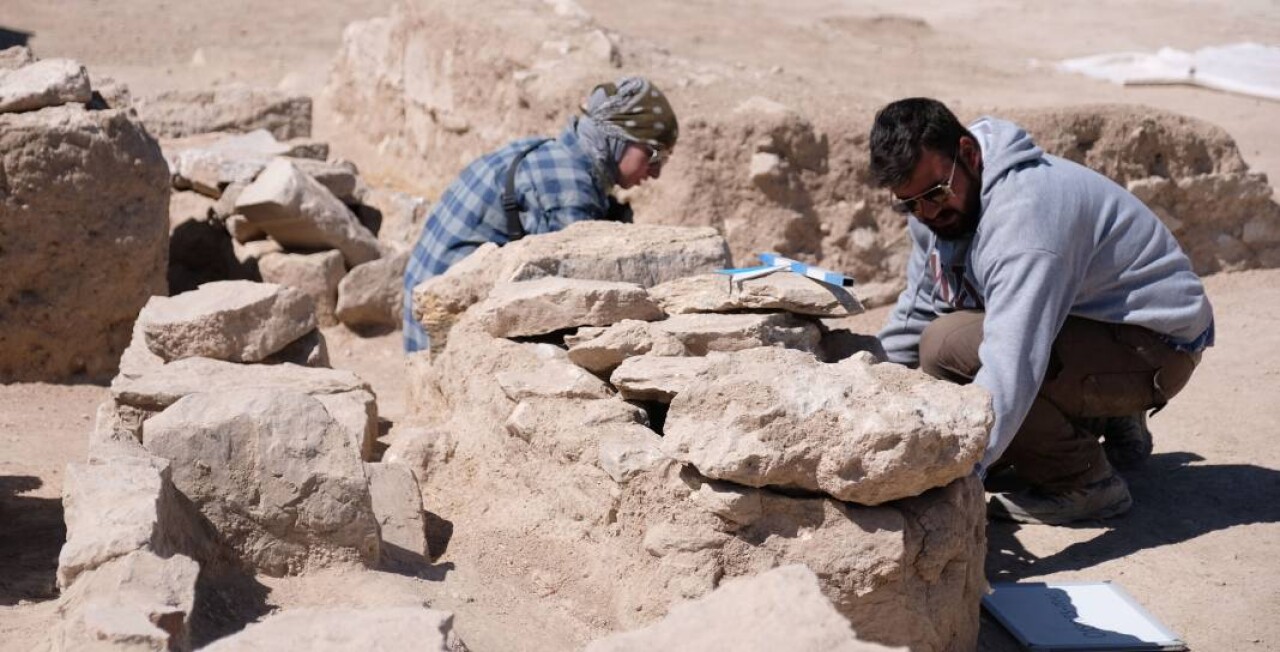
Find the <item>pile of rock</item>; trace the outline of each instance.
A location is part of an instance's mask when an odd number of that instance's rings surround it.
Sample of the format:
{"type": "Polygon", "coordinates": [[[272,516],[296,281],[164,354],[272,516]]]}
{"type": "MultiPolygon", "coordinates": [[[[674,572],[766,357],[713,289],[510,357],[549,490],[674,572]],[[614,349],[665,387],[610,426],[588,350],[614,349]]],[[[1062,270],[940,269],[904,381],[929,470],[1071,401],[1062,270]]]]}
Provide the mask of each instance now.
{"type": "MultiPolygon", "coordinates": [[[[353,374],[329,368],[311,297],[291,287],[225,280],[173,297],[154,297],[140,313],[122,371],[112,383],[112,399],[100,407],[86,462],[69,465],[63,489],[68,538],[59,556],[60,622],[51,635],[54,649],[79,649],[86,644],[154,649],[190,649],[198,580],[205,584],[227,573],[285,575],[340,563],[383,568],[425,563],[429,555],[419,483],[409,466],[375,462],[373,444],[378,432],[377,405],[370,386],[353,374]]],[[[370,637],[433,632],[443,650],[451,628],[450,615],[418,609],[346,615],[382,624],[370,637]]],[[[302,616],[284,616],[242,634],[244,641],[221,643],[228,649],[245,649],[295,627],[302,616]]],[[[317,641],[336,635],[312,626],[317,641]]]]}
{"type": "Polygon", "coordinates": [[[165,294],[167,173],[159,145],[128,110],[109,108],[79,63],[65,59],[38,60],[24,47],[0,51],[0,262],[0,307],[0,382],[109,379],[128,340],[133,318],[151,294],[165,294]]]}
{"type": "Polygon", "coordinates": [[[975,643],[986,533],[981,487],[970,475],[984,448],[992,417],[988,396],[979,388],[955,386],[859,352],[830,353],[834,333],[821,322],[862,310],[849,292],[785,272],[734,284],[707,269],[728,266],[723,239],[702,228],[586,224],[486,252],[415,288],[415,311],[433,334],[433,351],[411,358],[411,402],[426,427],[395,433],[387,456],[414,464],[443,517],[471,526],[473,535],[449,546],[452,559],[481,561],[495,542],[518,546],[509,559],[518,578],[523,567],[539,592],[547,587],[585,621],[613,630],[652,621],[677,600],[702,596],[726,577],[749,575],[785,563],[804,563],[818,573],[823,592],[866,639],[916,650],[967,650],[975,643]],[[450,489],[465,484],[471,489],[463,497],[450,489]],[[519,500],[511,503],[510,487],[520,487],[519,500]]]}
{"type": "Polygon", "coordinates": [[[172,291],[185,291],[211,281],[233,279],[259,280],[298,288],[312,297],[321,326],[341,323],[360,329],[397,328],[400,322],[402,276],[409,249],[426,213],[426,201],[398,193],[371,189],[362,181],[354,164],[341,160],[328,160],[328,144],[302,138],[279,142],[270,132],[262,129],[243,134],[208,134],[166,141],[165,149],[172,172],[173,194],[170,213],[171,236],[169,278],[172,291]]]}

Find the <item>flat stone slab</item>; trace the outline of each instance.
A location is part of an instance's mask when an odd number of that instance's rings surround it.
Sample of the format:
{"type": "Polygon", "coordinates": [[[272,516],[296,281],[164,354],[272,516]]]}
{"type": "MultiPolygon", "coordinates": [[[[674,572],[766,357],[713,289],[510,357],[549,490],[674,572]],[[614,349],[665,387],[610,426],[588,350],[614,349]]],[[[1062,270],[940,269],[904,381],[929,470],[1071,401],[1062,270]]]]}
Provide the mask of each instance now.
{"type": "Polygon", "coordinates": [[[713,351],[737,351],[751,348],[777,346],[809,352],[817,351],[820,340],[820,331],[813,323],[798,319],[787,313],[753,313],[749,314],[693,314],[675,315],[652,326],[656,329],[673,336],[683,344],[690,355],[701,356],[713,351]]]}
{"type": "Polygon", "coordinates": [[[205,652],[258,652],[264,650],[307,650],[313,652],[341,652],[353,650],[377,650],[381,652],[453,652],[466,649],[453,630],[453,613],[417,607],[341,608],[331,607],[290,609],[279,612],[258,623],[250,625],[240,632],[202,648],[205,652]]]}
{"type": "Polygon", "coordinates": [[[383,565],[395,569],[399,568],[412,569],[426,563],[430,558],[422,498],[418,482],[413,471],[408,465],[380,462],[366,465],[373,511],[378,522],[382,545],[381,552],[383,565]]]}
{"type": "Polygon", "coordinates": [[[984,450],[993,415],[988,393],[975,386],[958,386],[894,364],[877,364],[869,354],[861,353],[836,364],[824,364],[804,352],[775,348],[763,348],[710,356],[708,369],[672,400],[664,430],[663,451],[672,458],[692,464],[704,476],[754,487],[781,486],[824,492],[840,500],[870,505],[918,495],[971,474],[984,450]]]}
{"type": "Polygon", "coordinates": [[[607,375],[630,357],[647,354],[658,356],[679,356],[688,354],[686,347],[678,338],[647,322],[635,320],[624,320],[609,327],[591,327],[579,329],[575,334],[566,337],[565,342],[569,346],[568,357],[572,362],[594,373],[607,375]]]}
{"type": "Polygon", "coordinates": [[[863,312],[863,307],[855,296],[845,288],[822,283],[798,274],[783,271],[739,282],[731,282],[727,276],[720,274],[702,274],[669,281],[650,289],[650,293],[667,314],[704,313],[727,313],[751,310],[779,310],[799,314],[824,317],[847,316],[863,312]]]}
{"type": "Polygon", "coordinates": [[[703,598],[676,605],[664,619],[647,627],[597,640],[586,647],[586,652],[622,652],[724,650],[747,652],[774,652],[781,650],[800,652],[887,652],[897,649],[860,641],[847,622],[821,592],[817,576],[803,564],[777,568],[753,577],[733,579],[703,598]]]}
{"type": "Polygon", "coordinates": [[[626,319],[647,320],[659,319],[664,315],[641,286],[629,283],[550,277],[531,281],[499,284],[477,309],[479,319],[490,336],[508,338],[541,335],[575,327],[609,325],[626,319]]]}
{"type": "Polygon", "coordinates": [[[141,315],[147,345],[153,353],[168,361],[192,357],[205,357],[235,362],[255,362],[263,360],[314,329],[317,325],[312,300],[301,291],[279,285],[241,281],[219,281],[205,284],[195,290],[162,300],[151,300],[141,315]]]}
{"type": "Polygon", "coordinates": [[[650,400],[668,403],[709,367],[709,360],[704,357],[677,357],[645,355],[629,358],[613,371],[610,381],[624,398],[631,400],[650,400]]]}
{"type": "Polygon", "coordinates": [[[371,392],[370,386],[350,371],[285,364],[275,365],[245,365],[204,358],[188,358],[167,364],[158,369],[133,378],[117,378],[112,384],[112,393],[117,403],[147,410],[160,410],[190,394],[243,388],[248,389],[291,388],[310,395],[335,394],[350,392],[371,392]]]}
{"type": "Polygon", "coordinates": [[[326,188],[287,159],[279,158],[273,160],[239,196],[235,204],[236,210],[286,248],[309,249],[337,249],[342,253],[349,268],[381,257],[381,250],[376,237],[363,226],[346,206],[326,188]]]}
{"type": "Polygon", "coordinates": [[[73,102],[88,103],[92,96],[88,74],[80,63],[69,59],[45,59],[8,70],[0,69],[0,113],[32,111],[47,107],[57,106],[73,102]]]}

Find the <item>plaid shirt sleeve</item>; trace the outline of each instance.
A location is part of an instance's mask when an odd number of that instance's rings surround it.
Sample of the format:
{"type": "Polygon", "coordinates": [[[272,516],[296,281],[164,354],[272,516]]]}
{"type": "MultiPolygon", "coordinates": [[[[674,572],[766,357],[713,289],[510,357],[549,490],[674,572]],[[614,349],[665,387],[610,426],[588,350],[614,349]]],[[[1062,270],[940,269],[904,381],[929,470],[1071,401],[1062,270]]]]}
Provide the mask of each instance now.
{"type": "MultiPolygon", "coordinates": [[[[507,170],[516,156],[534,141],[526,139],[514,142],[468,165],[432,210],[407,263],[404,280],[403,319],[405,350],[409,352],[429,349],[429,337],[412,315],[412,290],[420,283],[443,272],[487,241],[505,245],[509,240],[501,199],[507,170]]],[[[545,142],[526,156],[517,170],[515,184],[522,208],[521,220],[527,234],[532,235],[557,231],[576,221],[603,218],[607,210],[607,194],[603,176],[570,130],[557,139],[545,142]]]]}

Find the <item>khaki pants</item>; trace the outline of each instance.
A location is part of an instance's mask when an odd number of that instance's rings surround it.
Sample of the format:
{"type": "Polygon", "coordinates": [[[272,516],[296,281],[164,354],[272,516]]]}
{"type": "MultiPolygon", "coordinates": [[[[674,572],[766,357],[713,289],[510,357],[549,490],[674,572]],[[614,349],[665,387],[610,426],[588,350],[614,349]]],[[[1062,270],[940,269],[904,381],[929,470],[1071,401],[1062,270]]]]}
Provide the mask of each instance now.
{"type": "MultiPolygon", "coordinates": [[[[1174,350],[1152,331],[1136,326],[1109,324],[1069,316],[1054,342],[1045,378],[1028,415],[996,467],[1012,464],[1016,475],[1033,486],[1050,491],[1069,490],[1108,477],[1112,472],[1096,434],[1085,430],[1076,422],[1083,418],[1131,415],[1162,406],[1185,386],[1201,356],[1174,350]]],[[[935,377],[961,384],[970,383],[981,367],[977,351],[983,339],[983,311],[963,311],[940,316],[925,329],[920,342],[921,369],[935,377]]]]}

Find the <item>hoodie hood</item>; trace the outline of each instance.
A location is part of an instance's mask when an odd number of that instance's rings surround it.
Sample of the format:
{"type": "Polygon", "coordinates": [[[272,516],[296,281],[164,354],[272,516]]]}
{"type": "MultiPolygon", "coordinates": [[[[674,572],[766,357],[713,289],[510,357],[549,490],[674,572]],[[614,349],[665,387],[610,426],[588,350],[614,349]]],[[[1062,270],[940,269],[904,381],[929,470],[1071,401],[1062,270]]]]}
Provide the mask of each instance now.
{"type": "Polygon", "coordinates": [[[982,195],[984,206],[992,186],[1011,170],[1023,165],[1040,161],[1044,156],[1044,152],[1021,127],[1011,122],[991,117],[983,117],[968,127],[980,146],[983,158],[982,187],[982,195]]]}

